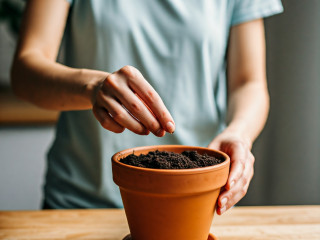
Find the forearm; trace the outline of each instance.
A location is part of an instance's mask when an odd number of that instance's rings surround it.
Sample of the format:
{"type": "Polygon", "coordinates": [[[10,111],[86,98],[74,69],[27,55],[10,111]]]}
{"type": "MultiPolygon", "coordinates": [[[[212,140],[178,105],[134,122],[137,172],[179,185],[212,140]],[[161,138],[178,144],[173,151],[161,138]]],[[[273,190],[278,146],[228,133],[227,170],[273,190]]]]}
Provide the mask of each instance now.
{"type": "Polygon", "coordinates": [[[12,70],[12,88],[17,96],[38,106],[49,109],[62,110],[71,110],[88,109],[92,107],[92,98],[93,92],[96,86],[105,79],[108,73],[99,71],[84,69],[77,69],[64,66],[49,59],[39,52],[31,52],[15,58],[12,70]]]}
{"type": "Polygon", "coordinates": [[[263,128],[265,124],[268,115],[269,109],[269,96],[265,81],[248,81],[235,89],[229,93],[228,103],[227,122],[227,127],[226,131],[229,131],[237,134],[245,138],[250,146],[259,134],[263,128]]]}

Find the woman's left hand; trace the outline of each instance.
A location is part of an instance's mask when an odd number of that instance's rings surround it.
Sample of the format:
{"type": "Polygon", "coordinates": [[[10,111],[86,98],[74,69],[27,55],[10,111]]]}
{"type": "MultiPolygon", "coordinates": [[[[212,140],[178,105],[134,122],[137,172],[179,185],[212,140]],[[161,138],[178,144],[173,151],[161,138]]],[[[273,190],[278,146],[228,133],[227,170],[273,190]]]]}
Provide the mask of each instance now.
{"type": "Polygon", "coordinates": [[[247,192],[249,185],[254,173],[254,164],[255,158],[251,152],[251,148],[252,144],[249,140],[232,132],[224,131],[214,139],[208,146],[209,148],[222,151],[226,153],[230,158],[230,171],[228,179],[226,184],[220,194],[218,198],[216,211],[220,215],[233,206],[244,197],[247,192]]]}

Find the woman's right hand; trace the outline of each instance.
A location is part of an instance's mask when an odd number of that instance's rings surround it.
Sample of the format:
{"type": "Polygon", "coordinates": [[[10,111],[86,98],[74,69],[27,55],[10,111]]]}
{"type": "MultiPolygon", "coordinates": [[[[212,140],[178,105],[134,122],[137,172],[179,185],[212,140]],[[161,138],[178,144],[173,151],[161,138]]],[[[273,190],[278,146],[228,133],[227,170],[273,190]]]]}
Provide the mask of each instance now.
{"type": "Polygon", "coordinates": [[[175,124],[172,117],[158,94],[144,78],[139,70],[131,66],[124,66],[123,68],[107,76],[96,88],[92,99],[93,103],[93,112],[95,116],[100,123],[102,127],[113,132],[118,133],[123,132],[125,128],[139,135],[147,135],[151,132],[156,136],[161,137],[165,135],[165,132],[173,133],[175,129],[175,124]]]}

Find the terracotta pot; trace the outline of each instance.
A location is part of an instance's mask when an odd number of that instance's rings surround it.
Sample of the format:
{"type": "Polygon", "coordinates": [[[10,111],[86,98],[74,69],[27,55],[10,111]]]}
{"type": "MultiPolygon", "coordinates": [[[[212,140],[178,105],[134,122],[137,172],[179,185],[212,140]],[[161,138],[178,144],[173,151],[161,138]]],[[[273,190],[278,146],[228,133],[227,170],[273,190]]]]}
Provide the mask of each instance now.
{"type": "Polygon", "coordinates": [[[228,156],[221,152],[205,148],[176,145],[160,145],[156,146],[141,147],[124,150],[115,154],[112,158],[112,168],[114,181],[120,188],[122,198],[131,234],[132,240],[207,240],[215,209],[217,198],[220,192],[221,187],[225,185],[228,177],[230,161],[228,156]],[[218,165],[200,168],[171,170],[163,169],[152,169],[136,167],[120,163],[119,159],[133,153],[136,155],[145,154],[154,150],[175,152],[180,153],[186,150],[195,150],[200,154],[222,157],[226,160],[218,165]]]}

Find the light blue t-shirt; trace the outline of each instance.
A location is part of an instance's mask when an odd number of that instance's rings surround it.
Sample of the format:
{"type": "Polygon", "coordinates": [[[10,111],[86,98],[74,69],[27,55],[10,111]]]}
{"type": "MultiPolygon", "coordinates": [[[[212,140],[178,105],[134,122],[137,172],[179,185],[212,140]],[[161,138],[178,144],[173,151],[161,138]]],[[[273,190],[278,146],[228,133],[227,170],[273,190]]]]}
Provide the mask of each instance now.
{"type": "Polygon", "coordinates": [[[73,0],[71,4],[70,13],[64,39],[66,44],[65,63],[69,67],[94,69],[113,72],[126,65],[131,65],[139,69],[146,79],[160,95],[176,123],[176,130],[174,134],[159,138],[151,134],[147,136],[139,136],[127,130],[120,134],[113,133],[102,128],[94,116],[91,110],[62,112],[57,126],[56,138],[48,154],[48,168],[44,190],[47,203],[56,208],[92,208],[123,207],[118,187],[112,181],[111,156],[121,150],[138,146],[162,144],[178,144],[200,146],[207,146],[214,137],[225,128],[226,98],[226,52],[229,33],[232,26],[243,22],[276,14],[283,10],[280,0],[90,0],[73,0]]]}

